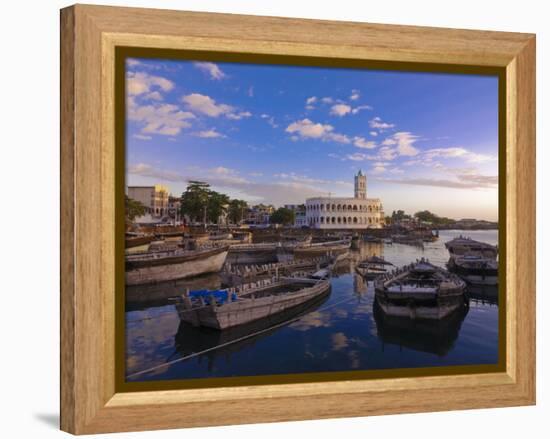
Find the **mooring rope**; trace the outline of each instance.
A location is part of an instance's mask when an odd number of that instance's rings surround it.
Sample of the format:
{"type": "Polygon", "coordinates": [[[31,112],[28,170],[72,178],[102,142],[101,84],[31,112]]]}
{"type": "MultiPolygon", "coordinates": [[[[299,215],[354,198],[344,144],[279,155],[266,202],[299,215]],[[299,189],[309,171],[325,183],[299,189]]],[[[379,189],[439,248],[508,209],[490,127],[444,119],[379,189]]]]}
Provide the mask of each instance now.
{"type": "MultiPolygon", "coordinates": [[[[204,350],[167,362],[127,375],[126,378],[132,378],[141,375],[181,362],[230,345],[253,337],[260,334],[267,332],[282,326],[290,324],[303,318],[304,315],[297,317],[272,326],[241,337],[234,340],[223,343],[204,350]]],[[[355,297],[349,297],[345,299],[334,303],[318,310],[318,312],[323,312],[336,306],[357,298],[355,297]]]]}

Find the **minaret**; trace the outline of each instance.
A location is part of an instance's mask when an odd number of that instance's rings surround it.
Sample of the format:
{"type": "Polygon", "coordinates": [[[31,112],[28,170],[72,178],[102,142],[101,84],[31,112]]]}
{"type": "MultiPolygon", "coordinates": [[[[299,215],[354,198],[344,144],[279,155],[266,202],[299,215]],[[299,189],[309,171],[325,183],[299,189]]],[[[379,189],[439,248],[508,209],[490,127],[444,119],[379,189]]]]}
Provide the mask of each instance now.
{"type": "Polygon", "coordinates": [[[367,186],[366,175],[363,175],[361,170],[360,169],[358,173],[354,178],[354,183],[355,181],[354,190],[354,197],[357,198],[362,199],[366,199],[366,194],[367,186]]]}

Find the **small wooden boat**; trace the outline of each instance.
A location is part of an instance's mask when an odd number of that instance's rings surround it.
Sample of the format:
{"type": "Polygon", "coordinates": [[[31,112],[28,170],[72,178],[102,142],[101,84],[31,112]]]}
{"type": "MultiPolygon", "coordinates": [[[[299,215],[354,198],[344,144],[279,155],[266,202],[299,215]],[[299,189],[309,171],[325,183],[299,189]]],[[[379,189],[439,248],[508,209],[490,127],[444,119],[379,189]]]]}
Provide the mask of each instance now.
{"type": "Polygon", "coordinates": [[[465,255],[463,256],[455,256],[450,258],[447,264],[449,271],[455,273],[470,284],[477,285],[498,285],[498,260],[477,255],[465,255]]]}
{"type": "Polygon", "coordinates": [[[387,261],[382,258],[376,256],[372,256],[357,264],[356,268],[356,272],[365,278],[370,280],[380,275],[387,273],[387,266],[393,266],[393,264],[387,261]]]}
{"type": "Polygon", "coordinates": [[[444,244],[450,253],[450,258],[447,264],[448,269],[457,274],[467,282],[474,285],[498,285],[498,248],[490,244],[474,240],[467,237],[460,236],[444,244]]]}
{"type": "Polygon", "coordinates": [[[334,256],[346,253],[349,251],[351,244],[351,240],[347,239],[341,239],[343,240],[330,241],[300,245],[293,248],[294,258],[302,258],[313,257],[323,255],[334,255],[334,256]]]}
{"type": "Polygon", "coordinates": [[[130,235],[128,233],[125,239],[125,247],[126,249],[133,248],[141,246],[148,244],[154,240],[156,238],[152,235],[130,235]]]}
{"type": "Polygon", "coordinates": [[[226,246],[222,247],[214,247],[195,250],[185,250],[181,249],[166,251],[153,252],[130,254],[126,255],[126,285],[134,285],[152,283],[187,278],[213,272],[217,272],[221,270],[226,259],[229,247],[226,246]]]}
{"type": "Polygon", "coordinates": [[[446,316],[467,304],[467,298],[465,294],[466,286],[465,282],[457,276],[443,269],[432,264],[428,260],[422,259],[416,262],[378,277],[374,282],[375,290],[375,297],[382,310],[388,315],[424,319],[440,319],[446,316]]]}
{"type": "Polygon", "coordinates": [[[233,288],[212,291],[206,290],[192,291],[175,298],[175,306],[181,320],[195,326],[202,326],[221,330],[253,322],[305,304],[317,299],[330,291],[330,270],[323,269],[308,277],[286,277],[267,279],[233,288]]]}

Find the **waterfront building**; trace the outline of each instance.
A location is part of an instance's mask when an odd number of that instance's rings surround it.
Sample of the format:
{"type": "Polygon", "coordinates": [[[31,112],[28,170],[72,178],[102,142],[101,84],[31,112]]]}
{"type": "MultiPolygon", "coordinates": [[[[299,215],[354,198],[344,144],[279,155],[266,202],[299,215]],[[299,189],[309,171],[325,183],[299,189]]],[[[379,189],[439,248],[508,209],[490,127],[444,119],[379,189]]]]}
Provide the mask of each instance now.
{"type": "Polygon", "coordinates": [[[262,225],[266,225],[270,223],[270,218],[274,211],[274,207],[271,205],[258,204],[248,209],[246,216],[246,224],[262,225]]]}
{"type": "Polygon", "coordinates": [[[285,204],[284,207],[285,208],[293,211],[295,215],[294,227],[299,228],[303,227],[308,225],[306,215],[306,208],[304,204],[285,204]]]}
{"type": "Polygon", "coordinates": [[[153,218],[162,218],[168,214],[168,210],[169,192],[167,187],[163,185],[157,184],[153,186],[128,186],[128,197],[140,202],[147,208],[147,213],[153,218]]]}
{"type": "Polygon", "coordinates": [[[361,170],[354,177],[354,197],[320,197],[308,198],[306,201],[306,222],[309,227],[321,229],[356,229],[379,228],[384,226],[385,217],[381,200],[378,198],[367,198],[367,179],[361,170]]]}

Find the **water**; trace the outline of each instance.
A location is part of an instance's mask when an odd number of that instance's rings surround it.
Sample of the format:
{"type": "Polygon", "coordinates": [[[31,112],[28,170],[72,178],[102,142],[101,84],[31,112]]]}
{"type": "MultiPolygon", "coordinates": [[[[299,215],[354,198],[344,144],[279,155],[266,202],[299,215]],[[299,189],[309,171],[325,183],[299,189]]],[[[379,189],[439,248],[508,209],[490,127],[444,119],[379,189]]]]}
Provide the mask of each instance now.
{"type": "MultiPolygon", "coordinates": [[[[434,264],[444,266],[449,257],[443,243],[461,234],[492,244],[498,244],[498,231],[441,231],[439,240],[422,248],[398,244],[361,243],[360,251],[352,251],[352,259],[339,267],[333,280],[330,294],[309,307],[276,318],[269,322],[261,322],[227,331],[218,331],[181,325],[173,305],[159,295],[152,300],[141,300],[128,306],[126,315],[127,369],[128,381],[141,381],[278,374],[425,367],[436,366],[494,364],[498,362],[498,310],[496,289],[472,290],[469,309],[455,313],[452,317],[440,322],[423,322],[388,318],[374,304],[374,288],[355,273],[354,265],[367,256],[378,255],[397,265],[403,265],[421,257],[427,257],[434,264]],[[257,335],[182,361],[173,361],[259,331],[264,331],[257,335]],[[150,372],[132,375],[151,368],[150,372]],[[276,325],[275,330],[265,330],[276,325]]],[[[219,286],[219,279],[215,275],[199,280],[211,288],[219,286]]],[[[164,292],[165,297],[176,294],[182,287],[177,284],[171,287],[175,293],[164,292]]]]}

